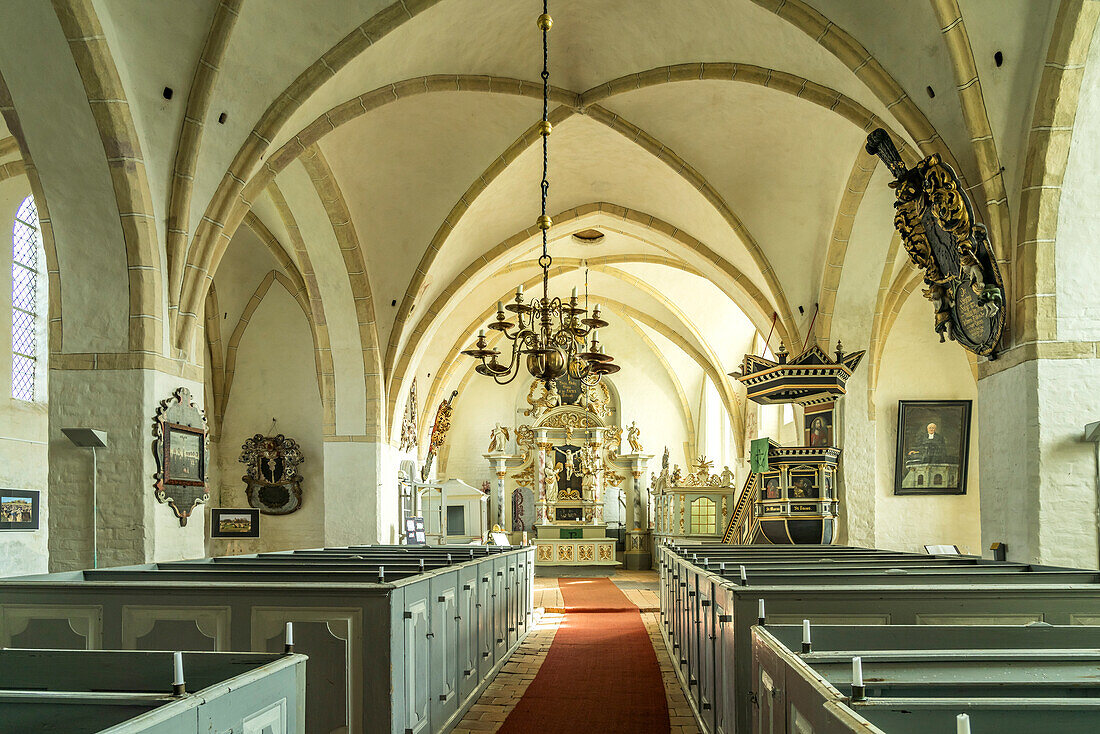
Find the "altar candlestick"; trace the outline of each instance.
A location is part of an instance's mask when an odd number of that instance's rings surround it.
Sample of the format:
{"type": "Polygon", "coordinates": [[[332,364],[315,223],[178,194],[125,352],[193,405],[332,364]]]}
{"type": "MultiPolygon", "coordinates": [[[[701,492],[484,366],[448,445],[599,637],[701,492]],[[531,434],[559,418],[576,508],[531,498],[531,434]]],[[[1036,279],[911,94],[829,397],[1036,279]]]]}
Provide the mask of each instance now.
{"type": "Polygon", "coordinates": [[[746,569],[744,565],[740,565],[740,582],[741,586],[747,586],[748,584],[746,569]]]}
{"type": "Polygon", "coordinates": [[[284,652],[288,654],[293,653],[294,647],[293,623],[288,621],[285,626],[285,635],[284,652]]]}
{"type": "Polygon", "coordinates": [[[182,652],[173,652],[173,695],[180,696],[186,694],[183,666],[183,661],[182,652]]]}
{"type": "Polygon", "coordinates": [[[762,626],[765,625],[766,618],[765,615],[765,603],[763,598],[758,599],[758,624],[762,626]]]}
{"type": "Polygon", "coordinates": [[[809,653],[812,651],[810,621],[808,620],[803,620],[803,622],[802,653],[809,653]]]}
{"type": "Polygon", "coordinates": [[[852,658],[852,695],[851,697],[853,701],[860,701],[865,699],[865,689],[862,668],[861,657],[856,656],[852,658]]]}
{"type": "Polygon", "coordinates": [[[957,734],[971,734],[970,720],[968,714],[958,714],[956,718],[957,728],[957,734]]]}

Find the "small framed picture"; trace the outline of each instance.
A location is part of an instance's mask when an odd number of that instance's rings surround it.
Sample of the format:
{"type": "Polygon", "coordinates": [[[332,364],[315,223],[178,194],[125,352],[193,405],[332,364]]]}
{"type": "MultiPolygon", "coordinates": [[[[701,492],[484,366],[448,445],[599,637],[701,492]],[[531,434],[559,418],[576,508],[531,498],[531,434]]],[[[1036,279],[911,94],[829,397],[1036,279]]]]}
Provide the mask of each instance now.
{"type": "Polygon", "coordinates": [[[203,429],[172,423],[164,423],[165,452],[164,469],[164,485],[202,486],[205,484],[205,433],[203,429]]]}
{"type": "Polygon", "coordinates": [[[966,494],[966,488],[970,437],[971,401],[967,400],[949,401],[899,401],[894,495],[929,494],[966,494]]]}
{"type": "Polygon", "coordinates": [[[34,531],[39,529],[39,514],[40,492],[33,490],[0,489],[0,530],[7,531],[34,531]]]}
{"type": "Polygon", "coordinates": [[[250,508],[240,509],[212,508],[211,513],[211,538],[259,538],[259,510],[250,508]]]}

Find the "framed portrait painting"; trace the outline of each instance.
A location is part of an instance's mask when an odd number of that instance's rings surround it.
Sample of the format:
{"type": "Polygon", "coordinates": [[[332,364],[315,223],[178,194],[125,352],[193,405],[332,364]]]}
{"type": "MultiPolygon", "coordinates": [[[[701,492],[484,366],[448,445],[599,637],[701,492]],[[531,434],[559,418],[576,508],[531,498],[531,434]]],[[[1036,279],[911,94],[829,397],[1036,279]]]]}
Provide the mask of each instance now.
{"type": "Polygon", "coordinates": [[[39,513],[40,491],[29,490],[0,489],[0,530],[9,531],[34,531],[39,529],[39,513]]]}
{"type": "Polygon", "coordinates": [[[250,508],[240,509],[211,508],[211,538],[259,538],[259,510],[250,508]]]}
{"type": "Polygon", "coordinates": [[[899,401],[894,495],[931,494],[961,495],[966,493],[972,403],[968,400],[950,400],[946,401],[899,401]]]}

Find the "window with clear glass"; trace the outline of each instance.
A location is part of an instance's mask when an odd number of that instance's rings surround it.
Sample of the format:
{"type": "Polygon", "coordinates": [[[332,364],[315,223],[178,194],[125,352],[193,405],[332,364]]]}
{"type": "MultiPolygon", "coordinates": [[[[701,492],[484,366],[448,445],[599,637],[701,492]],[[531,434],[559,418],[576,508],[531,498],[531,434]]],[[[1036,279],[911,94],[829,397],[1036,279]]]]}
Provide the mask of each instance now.
{"type": "Polygon", "coordinates": [[[715,533],[715,505],[714,501],[708,498],[699,498],[691,502],[691,532],[694,534],[711,534],[715,533]]]}
{"type": "Polygon", "coordinates": [[[12,286],[12,398],[31,402],[36,399],[36,375],[39,352],[38,337],[38,285],[40,236],[37,209],[32,196],[28,196],[18,208],[13,227],[12,286]]]}

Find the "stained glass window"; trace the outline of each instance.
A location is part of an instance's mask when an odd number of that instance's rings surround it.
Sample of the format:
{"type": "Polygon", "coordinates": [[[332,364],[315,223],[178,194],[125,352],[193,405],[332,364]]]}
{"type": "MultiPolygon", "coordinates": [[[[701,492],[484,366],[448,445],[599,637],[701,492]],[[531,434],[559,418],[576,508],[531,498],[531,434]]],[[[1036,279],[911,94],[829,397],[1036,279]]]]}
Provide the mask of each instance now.
{"type": "Polygon", "coordinates": [[[31,401],[36,399],[35,383],[38,355],[38,284],[40,239],[37,209],[32,196],[28,196],[18,208],[13,227],[12,289],[12,397],[20,400],[31,401]]]}

